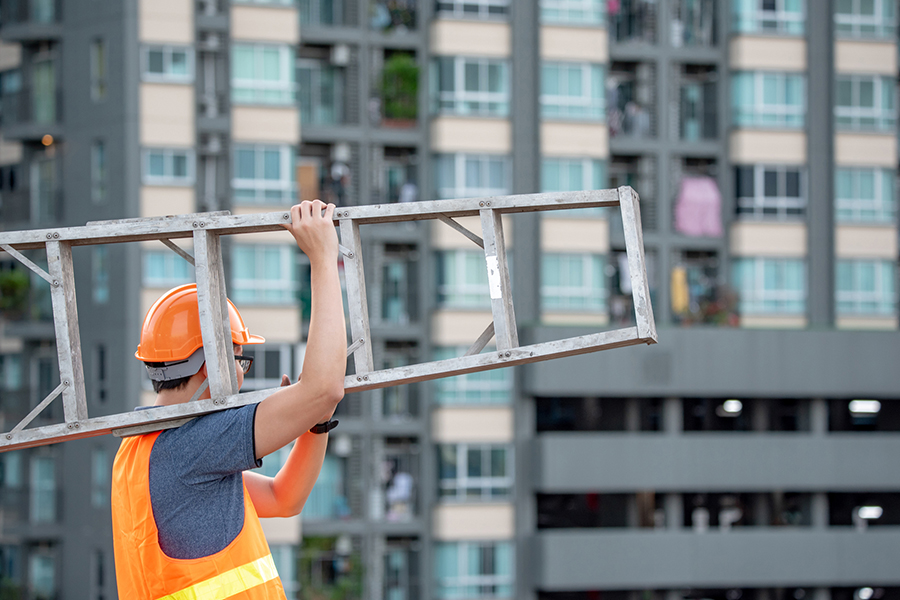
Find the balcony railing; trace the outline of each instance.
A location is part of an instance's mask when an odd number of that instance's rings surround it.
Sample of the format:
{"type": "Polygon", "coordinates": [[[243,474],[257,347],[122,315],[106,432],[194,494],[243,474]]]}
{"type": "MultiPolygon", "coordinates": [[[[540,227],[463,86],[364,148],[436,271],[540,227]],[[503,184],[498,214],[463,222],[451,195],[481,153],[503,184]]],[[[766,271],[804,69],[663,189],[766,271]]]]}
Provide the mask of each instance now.
{"type": "Polygon", "coordinates": [[[4,38],[19,41],[38,40],[58,37],[61,33],[62,0],[9,0],[0,4],[0,26],[3,30],[4,38]],[[13,31],[13,27],[17,27],[18,31],[13,31]]]}
{"type": "Polygon", "coordinates": [[[46,133],[57,134],[56,127],[62,122],[63,115],[62,104],[62,91],[58,89],[47,92],[36,92],[33,87],[26,87],[17,92],[4,94],[0,100],[0,117],[5,137],[15,139],[41,139],[46,133]]]}

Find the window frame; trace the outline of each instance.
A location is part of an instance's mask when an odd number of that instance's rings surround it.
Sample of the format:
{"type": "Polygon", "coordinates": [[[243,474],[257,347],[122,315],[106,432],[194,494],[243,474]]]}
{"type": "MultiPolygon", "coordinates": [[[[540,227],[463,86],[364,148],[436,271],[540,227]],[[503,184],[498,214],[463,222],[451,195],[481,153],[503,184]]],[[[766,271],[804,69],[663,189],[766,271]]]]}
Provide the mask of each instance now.
{"type": "Polygon", "coordinates": [[[776,0],[776,11],[768,11],[761,8],[761,0],[755,0],[756,8],[752,11],[743,12],[738,9],[740,2],[732,0],[732,31],[739,33],[774,33],[782,35],[792,35],[801,36],[805,34],[806,15],[807,11],[805,0],[799,0],[800,8],[799,13],[785,10],[785,4],[787,0],[776,0]],[[774,28],[764,27],[767,22],[774,23],[774,28]],[[794,31],[790,29],[792,24],[798,24],[794,31]]]}
{"type": "Polygon", "coordinates": [[[96,139],[92,141],[90,153],[91,169],[91,196],[94,204],[102,204],[108,199],[108,159],[107,144],[104,139],[96,139]]]}
{"type": "Polygon", "coordinates": [[[853,4],[853,12],[849,13],[838,12],[838,3],[835,4],[834,22],[835,36],[841,38],[874,39],[884,39],[896,36],[897,17],[896,11],[889,17],[885,17],[885,5],[894,8],[894,0],[873,0],[874,10],[874,15],[870,17],[859,14],[860,0],[847,0],[853,4]],[[865,33],[861,32],[861,27],[873,27],[873,33],[865,33]]]}
{"type": "Polygon", "coordinates": [[[542,252],[541,284],[540,288],[542,312],[553,312],[604,314],[608,311],[608,292],[604,270],[606,255],[598,253],[582,252],[542,252]],[[553,286],[547,283],[545,278],[551,266],[547,263],[554,258],[563,261],[579,260],[583,284],[579,286],[562,284],[553,286]],[[587,304],[580,306],[573,305],[573,299],[583,298],[587,304]],[[591,300],[597,301],[591,304],[591,300]]]}
{"type": "Polygon", "coordinates": [[[91,40],[89,51],[90,55],[91,99],[95,102],[105,100],[108,92],[108,57],[107,44],[105,39],[100,36],[91,40]]]}
{"type": "Polygon", "coordinates": [[[603,64],[578,61],[541,60],[539,105],[541,120],[600,122],[605,122],[605,95],[604,90],[606,74],[603,64]],[[547,71],[554,68],[565,69],[577,69],[580,73],[582,94],[576,95],[558,93],[552,94],[545,92],[544,86],[548,76],[547,71]],[[592,94],[596,86],[600,90],[599,96],[593,98],[592,94]],[[599,78],[599,87],[595,85],[595,78],[599,78]]]}
{"type": "Polygon", "coordinates": [[[606,22],[606,0],[540,0],[539,5],[540,23],[546,24],[575,25],[589,27],[603,27],[606,22]],[[553,13],[550,11],[558,11],[553,13]]]}
{"type": "Polygon", "coordinates": [[[458,152],[460,153],[435,154],[434,164],[437,170],[435,180],[437,199],[447,199],[473,197],[484,197],[508,194],[511,187],[511,161],[509,155],[458,152]],[[499,164],[503,170],[504,186],[497,188],[488,186],[484,187],[469,187],[466,183],[468,161],[478,161],[483,183],[486,176],[489,184],[491,164],[499,164]],[[441,181],[440,171],[445,167],[446,163],[451,163],[454,182],[453,187],[440,187],[441,181]]]}
{"type": "Polygon", "coordinates": [[[837,166],[835,170],[835,222],[840,223],[867,223],[892,224],[896,222],[897,200],[897,185],[895,171],[880,167],[843,167],[837,166]],[[864,172],[872,172],[874,182],[874,199],[859,198],[859,176],[864,172]],[[844,172],[853,178],[852,185],[855,197],[840,197],[839,179],[844,172]],[[868,210],[876,214],[873,218],[864,218],[861,214],[864,210],[868,210]],[[890,201],[885,203],[885,186],[890,192],[890,201]]]}
{"type": "Polygon", "coordinates": [[[897,315],[897,293],[896,289],[897,271],[896,262],[891,260],[865,259],[837,259],[835,263],[835,301],[836,313],[840,316],[877,316],[885,317],[897,315]],[[865,266],[874,266],[873,272],[875,289],[871,291],[859,289],[861,276],[860,269],[865,266]],[[852,289],[840,289],[842,269],[849,269],[853,284],[852,289]],[[862,307],[867,304],[875,305],[873,310],[867,310],[862,307]]]}
{"type": "Polygon", "coordinates": [[[275,388],[281,386],[281,374],[274,378],[265,377],[266,364],[268,360],[266,352],[278,352],[278,371],[282,374],[292,374],[295,370],[295,359],[294,346],[289,344],[265,343],[261,345],[254,345],[250,347],[245,347],[242,354],[254,357],[254,361],[251,370],[244,377],[243,391],[250,391],[275,388]]]}
{"type": "MultiPolygon", "coordinates": [[[[433,400],[435,404],[443,406],[494,406],[507,405],[512,402],[512,371],[508,369],[496,369],[433,380],[433,400]],[[469,393],[474,395],[470,400],[469,393]]],[[[464,346],[451,346],[447,347],[433,347],[434,360],[439,360],[463,356],[468,348],[464,346]]],[[[482,352],[494,352],[493,348],[489,347],[482,352]]]]}
{"type": "MultiPolygon", "coordinates": [[[[514,593],[515,569],[514,545],[508,541],[474,541],[470,542],[438,542],[435,548],[435,597],[439,600],[453,600],[461,598],[512,598],[514,593]],[[492,551],[493,573],[469,573],[467,567],[472,563],[469,559],[469,552],[481,552],[489,547],[492,551]],[[456,573],[448,577],[441,577],[439,564],[445,549],[451,553],[456,548],[456,573]],[[508,565],[498,565],[497,552],[498,547],[503,547],[509,561],[508,565]],[[509,572],[506,574],[497,574],[500,570],[509,572]]],[[[477,561],[481,571],[484,565],[483,561],[477,561]]]]}
{"type": "Polygon", "coordinates": [[[431,66],[435,73],[433,110],[435,114],[470,116],[505,117],[509,115],[511,94],[510,87],[511,68],[508,59],[485,57],[460,56],[439,56],[434,58],[431,66]],[[469,66],[475,66],[478,70],[478,90],[472,91],[466,89],[466,71],[469,66]],[[490,70],[493,66],[500,69],[501,91],[490,91],[490,70]],[[448,66],[452,66],[453,90],[441,90],[441,82],[448,66]],[[478,105],[473,110],[470,105],[478,105]]]}
{"type": "Polygon", "coordinates": [[[298,256],[296,246],[277,244],[241,244],[232,244],[232,269],[231,296],[234,302],[239,305],[275,306],[296,305],[300,289],[298,256]],[[279,263],[278,268],[279,276],[271,279],[256,277],[241,277],[239,270],[240,263],[237,252],[251,250],[254,254],[255,267],[252,271],[257,274],[264,273],[266,260],[265,251],[277,250],[279,263]],[[261,295],[267,292],[277,293],[277,298],[266,298],[261,295]]]}
{"type": "Polygon", "coordinates": [[[295,83],[297,91],[297,103],[300,108],[301,123],[305,125],[336,125],[344,123],[344,91],[346,74],[345,69],[322,60],[298,58],[295,65],[295,83]],[[334,99],[333,106],[329,108],[326,103],[322,101],[322,91],[325,87],[322,82],[323,76],[327,72],[331,72],[334,99]],[[309,70],[310,84],[306,86],[301,85],[300,70],[309,70]],[[303,98],[308,94],[310,100],[308,110],[303,109],[303,98]],[[333,113],[330,117],[320,118],[314,116],[327,114],[329,110],[333,113]],[[304,114],[308,114],[308,118],[304,118],[304,114]]]}
{"type": "Polygon", "coordinates": [[[168,289],[194,281],[194,269],[192,265],[171,250],[156,250],[144,249],[143,253],[142,268],[142,286],[146,288],[155,288],[168,289]],[[161,277],[151,276],[151,259],[162,258],[165,276],[161,277]],[[176,272],[176,265],[185,265],[185,276],[179,276],[176,272]]]}
{"type": "Polygon", "coordinates": [[[456,503],[493,502],[510,499],[514,493],[514,462],[512,445],[506,444],[474,443],[438,444],[438,502],[456,503]],[[491,475],[476,477],[469,477],[469,455],[473,450],[478,452],[482,470],[492,471],[492,458],[491,453],[500,449],[504,452],[503,461],[507,475],[499,476],[491,475]],[[444,447],[452,449],[455,455],[455,463],[456,475],[450,479],[441,477],[444,447]],[[468,491],[479,489],[477,496],[470,496],[468,491]],[[503,492],[497,493],[493,492],[498,488],[504,488],[503,492]]]}
{"type": "Polygon", "coordinates": [[[231,96],[232,103],[239,105],[294,106],[297,100],[296,75],[296,60],[293,47],[287,44],[267,43],[252,43],[236,42],[231,44],[230,52],[231,70],[230,74],[231,96]],[[241,78],[236,75],[237,62],[235,58],[236,52],[240,49],[248,49],[253,50],[254,72],[264,72],[260,61],[264,50],[273,49],[278,50],[280,78],[276,81],[254,78],[241,78]],[[279,94],[277,99],[265,99],[264,94],[272,92],[279,94]],[[242,92],[250,94],[249,98],[240,97],[242,92]]]}
{"type": "Polygon", "coordinates": [[[148,185],[175,186],[193,186],[195,182],[195,154],[193,148],[144,148],[142,152],[143,174],[143,184],[148,185]],[[150,165],[151,155],[162,154],[165,172],[162,176],[150,174],[150,165]],[[174,160],[176,155],[183,155],[186,159],[186,174],[182,176],[176,176],[172,174],[174,170],[174,160]]]}
{"type": "Polygon", "coordinates": [[[195,74],[195,56],[193,48],[189,46],[158,44],[146,44],[141,46],[141,77],[142,81],[157,83],[167,83],[184,84],[193,83],[195,74]],[[186,57],[187,72],[183,74],[171,73],[172,55],[176,52],[183,52],[186,57]],[[154,73],[150,71],[150,55],[151,51],[161,51],[163,55],[163,73],[154,73]]]}
{"type": "Polygon", "coordinates": [[[294,166],[296,162],[297,151],[294,147],[284,144],[254,144],[234,143],[232,150],[232,171],[233,175],[231,183],[232,197],[235,205],[248,206],[270,205],[275,206],[290,206],[294,201],[297,195],[297,185],[294,166]],[[238,159],[238,151],[254,151],[254,169],[258,172],[264,170],[264,152],[278,151],[279,159],[280,179],[256,178],[239,178],[237,165],[238,159]],[[252,191],[254,195],[253,199],[238,196],[237,189],[244,189],[252,191]],[[277,199],[266,197],[266,192],[277,191],[281,196],[277,199]]]}
{"type": "MultiPolygon", "coordinates": [[[[739,189],[735,193],[735,202],[736,214],[739,219],[777,221],[799,221],[804,219],[806,213],[808,193],[806,171],[803,165],[793,165],[757,163],[746,165],[735,165],[735,170],[749,168],[753,169],[753,181],[754,195],[749,197],[739,195],[739,189]],[[782,195],[770,196],[765,195],[765,180],[767,172],[775,172],[779,189],[786,193],[782,195]],[[796,198],[786,195],[788,171],[796,171],[799,181],[799,189],[800,195],[796,198]],[[765,212],[774,208],[775,213],[765,212]],[[792,210],[800,212],[789,213],[792,210]]],[[[737,183],[737,171],[734,178],[737,183]]]]}
{"type": "Polygon", "coordinates": [[[893,132],[897,124],[897,116],[896,81],[890,77],[872,74],[849,74],[837,73],[835,79],[834,124],[836,129],[847,131],[860,131],[893,132]],[[871,108],[859,106],[860,86],[864,81],[873,83],[873,96],[874,106],[871,108]],[[852,105],[848,106],[838,105],[838,87],[848,80],[851,86],[852,105]],[[893,106],[887,107],[882,105],[885,98],[886,93],[893,106]],[[872,119],[873,125],[863,125],[859,121],[863,119],[872,119]],[[841,122],[843,118],[850,122],[841,122]]]}

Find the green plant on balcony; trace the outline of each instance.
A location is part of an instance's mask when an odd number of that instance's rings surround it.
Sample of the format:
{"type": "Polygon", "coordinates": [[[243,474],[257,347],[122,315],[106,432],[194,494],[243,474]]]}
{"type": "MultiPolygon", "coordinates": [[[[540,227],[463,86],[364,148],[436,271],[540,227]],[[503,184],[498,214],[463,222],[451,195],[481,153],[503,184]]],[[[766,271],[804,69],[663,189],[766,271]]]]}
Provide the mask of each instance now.
{"type": "Polygon", "coordinates": [[[0,316],[12,319],[21,317],[24,313],[26,308],[30,283],[28,275],[22,271],[16,270],[10,270],[8,271],[0,271],[0,316]]]}
{"type": "Polygon", "coordinates": [[[405,53],[396,53],[386,60],[382,72],[381,91],[385,120],[407,121],[416,121],[418,106],[418,90],[419,68],[413,56],[405,53]]]}

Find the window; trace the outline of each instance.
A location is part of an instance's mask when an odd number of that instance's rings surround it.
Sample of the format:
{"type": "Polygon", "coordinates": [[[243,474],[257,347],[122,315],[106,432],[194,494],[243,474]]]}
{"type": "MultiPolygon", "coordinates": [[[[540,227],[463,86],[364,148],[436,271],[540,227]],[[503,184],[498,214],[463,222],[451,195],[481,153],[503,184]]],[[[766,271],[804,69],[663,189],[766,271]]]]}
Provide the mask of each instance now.
{"type": "MultiPolygon", "coordinates": [[[[282,583],[287,600],[297,600],[300,586],[298,580],[297,568],[298,560],[298,550],[296,546],[285,544],[270,544],[270,551],[280,579],[282,583]]],[[[252,0],[256,2],[261,2],[261,0],[252,0]]]]}
{"type": "Polygon", "coordinates": [[[104,140],[96,140],[92,143],[91,150],[91,185],[92,199],[95,204],[99,204],[105,202],[107,198],[108,174],[106,144],[104,140]]]}
{"type": "Polygon", "coordinates": [[[483,252],[476,250],[448,250],[437,253],[438,271],[438,304],[443,307],[464,308],[477,308],[490,309],[491,304],[488,285],[487,269],[483,252]]]}
{"type": "Polygon", "coordinates": [[[838,260],[836,264],[836,293],[837,313],[841,315],[895,315],[896,302],[895,289],[896,270],[894,262],[885,260],[838,260]]]}
{"type": "Polygon", "coordinates": [[[545,24],[557,24],[590,25],[598,26],[605,23],[605,0],[540,0],[540,14],[541,22],[545,24]]]}
{"type": "Polygon", "coordinates": [[[343,23],[342,14],[343,0],[299,0],[300,25],[339,25],[343,23]]]}
{"type": "Polygon", "coordinates": [[[93,287],[92,291],[93,301],[97,304],[105,304],[109,302],[110,288],[109,283],[110,279],[109,274],[109,251],[108,246],[97,245],[92,248],[92,265],[93,287]]]}
{"type": "Polygon", "coordinates": [[[592,312],[604,312],[606,308],[607,292],[605,284],[604,270],[605,260],[603,256],[596,254],[570,254],[542,253],[541,296],[542,305],[545,310],[554,310],[592,312]]]}
{"type": "Polygon", "coordinates": [[[799,259],[739,258],[733,262],[733,284],[740,294],[739,311],[743,314],[802,314],[805,309],[806,287],[805,263],[799,259]]]}
{"type": "Polygon", "coordinates": [[[343,103],[344,73],[343,69],[332,66],[322,61],[314,60],[297,60],[297,86],[299,98],[301,120],[301,124],[326,125],[338,124],[343,122],[343,103]]]}
{"type": "Polygon", "coordinates": [[[144,183],[162,185],[194,185],[194,155],[192,150],[186,149],[146,149],[144,153],[144,183]]]}
{"type": "Polygon", "coordinates": [[[735,167],[735,171],[737,214],[746,217],[763,219],[786,220],[802,217],[805,213],[806,201],[805,178],[802,168],[777,165],[750,165],[735,167]]]}
{"type": "Polygon", "coordinates": [[[510,187],[510,165],[507,156],[467,154],[454,154],[436,155],[435,160],[437,191],[437,196],[441,199],[506,195],[510,187]]]}
{"type": "Polygon", "coordinates": [[[17,354],[0,355],[0,390],[9,392],[21,390],[23,385],[23,373],[21,355],[17,354]]]}
{"type": "MultiPolygon", "coordinates": [[[[587,158],[552,158],[543,158],[541,164],[541,192],[560,192],[604,189],[606,185],[606,165],[604,161],[587,158]]],[[[547,211],[542,213],[543,217],[577,218],[586,217],[600,217],[604,212],[603,208],[588,208],[562,211],[547,211]]]]}
{"type": "Polygon", "coordinates": [[[513,476],[512,451],[511,447],[483,444],[445,444],[438,447],[439,498],[447,500],[493,500],[509,497],[512,491],[513,476]]]}
{"type": "Polygon", "coordinates": [[[35,124],[54,124],[57,119],[57,94],[55,61],[50,58],[33,62],[32,73],[32,117],[35,124]]]}
{"type": "Polygon", "coordinates": [[[95,101],[99,101],[105,99],[107,92],[107,67],[106,46],[105,41],[101,38],[91,41],[90,52],[91,97],[95,101]]]}
{"type": "Polygon", "coordinates": [[[32,201],[35,205],[34,210],[39,222],[52,222],[58,219],[61,205],[58,191],[56,162],[56,158],[38,158],[31,164],[31,172],[32,182],[37,184],[32,190],[32,201]]]}
{"type": "MultiPolygon", "coordinates": [[[[485,371],[435,380],[434,397],[436,403],[445,405],[462,404],[505,404],[511,402],[512,380],[512,369],[495,369],[485,371]]],[[[434,360],[441,360],[462,356],[466,351],[467,347],[453,347],[449,348],[436,348],[434,352],[434,360]]],[[[485,352],[492,352],[494,349],[485,349],[485,352]]]]}
{"type": "Polygon", "coordinates": [[[244,377],[243,390],[248,391],[277,387],[281,385],[281,378],[283,374],[291,375],[295,371],[293,363],[293,348],[289,345],[266,344],[261,346],[256,345],[243,347],[242,354],[254,359],[251,369],[244,377]]]}
{"type": "Polygon", "coordinates": [[[337,518],[345,518],[350,516],[350,509],[345,490],[345,481],[346,459],[337,456],[331,452],[326,452],[317,481],[302,510],[303,520],[317,520],[337,518]]]}
{"type": "Polygon", "coordinates": [[[244,103],[286,105],[293,105],[295,101],[294,73],[295,69],[293,49],[286,45],[259,45],[235,44],[232,48],[232,101],[236,103],[244,103]]]}
{"type": "Polygon", "coordinates": [[[546,119],[565,119],[599,121],[603,119],[604,111],[604,78],[602,66],[596,64],[580,63],[546,62],[542,64],[541,83],[541,116],[546,119]]]}
{"type": "Polygon", "coordinates": [[[192,48],[168,46],[143,46],[142,51],[142,78],[146,81],[174,83],[191,83],[194,78],[194,56],[192,48]]]}
{"type": "Polygon", "coordinates": [[[21,488],[23,484],[22,463],[23,453],[20,451],[11,451],[0,455],[0,467],[2,467],[2,486],[9,489],[17,489],[21,488]]]}
{"type": "Polygon", "coordinates": [[[484,58],[443,57],[436,59],[437,88],[435,112],[449,114],[495,116],[506,116],[509,112],[509,69],[506,61],[484,58]]]}
{"type": "Polygon", "coordinates": [[[837,128],[868,131],[892,131],[896,126],[896,110],[894,92],[895,81],[888,77],[860,75],[836,75],[835,123],[837,128]]]}
{"type": "Polygon", "coordinates": [[[193,266],[180,256],[169,250],[158,251],[154,250],[144,250],[144,262],[143,283],[144,287],[170,288],[193,281],[193,266]]]}
{"type": "Polygon", "coordinates": [[[54,555],[37,549],[29,558],[29,588],[31,593],[31,597],[35,600],[49,600],[55,597],[56,588],[55,585],[55,560],[54,555]]]}
{"type": "Polygon", "coordinates": [[[233,277],[232,286],[233,300],[237,305],[248,304],[291,304],[296,302],[299,286],[298,270],[296,260],[296,247],[276,245],[237,245],[233,245],[233,277]]]}
{"type": "Polygon", "coordinates": [[[294,148],[287,146],[247,145],[235,145],[232,185],[235,203],[242,204],[290,205],[296,197],[296,185],[293,166],[295,158],[294,148]]]}
{"type": "Polygon", "coordinates": [[[805,80],[804,75],[766,72],[737,72],[732,75],[732,104],[734,124],[740,127],[772,127],[799,128],[804,126],[806,109],[805,88],[805,80]]]}
{"type": "Polygon", "coordinates": [[[110,485],[111,467],[108,451],[103,446],[99,446],[92,449],[91,456],[91,505],[97,508],[102,508],[106,506],[110,494],[109,483],[110,485]]]}
{"type": "Polygon", "coordinates": [[[506,18],[509,10],[510,0],[439,0],[437,3],[437,14],[442,17],[490,19],[506,18]]]}
{"type": "Polygon", "coordinates": [[[55,462],[53,456],[33,456],[30,465],[30,519],[32,523],[47,523],[56,521],[56,495],[55,462]]]}
{"type": "Polygon", "coordinates": [[[455,542],[453,543],[437,543],[435,550],[435,564],[436,598],[441,600],[488,598],[500,599],[513,597],[514,569],[512,542],[455,542]]]}
{"type": "Polygon", "coordinates": [[[892,223],[896,216],[894,171],[886,169],[868,168],[836,168],[835,198],[836,220],[840,222],[871,222],[892,223]]]}
{"type": "Polygon", "coordinates": [[[803,35],[805,28],[805,13],[804,0],[732,0],[733,18],[733,31],[744,33],[765,32],[781,33],[795,35],[803,35]]]}
{"type": "Polygon", "coordinates": [[[837,0],[835,8],[835,31],[839,36],[869,38],[889,38],[894,36],[896,31],[895,0],[837,0]]]}

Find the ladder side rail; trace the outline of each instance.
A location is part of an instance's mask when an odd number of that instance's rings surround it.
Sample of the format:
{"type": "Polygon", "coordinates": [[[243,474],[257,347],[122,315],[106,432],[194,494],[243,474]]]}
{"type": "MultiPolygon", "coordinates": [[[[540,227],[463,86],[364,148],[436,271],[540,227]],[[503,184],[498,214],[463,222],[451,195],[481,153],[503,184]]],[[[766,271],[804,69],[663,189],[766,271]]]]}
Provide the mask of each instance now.
{"type": "Polygon", "coordinates": [[[629,186],[618,188],[628,264],[631,281],[634,307],[637,328],[639,337],[656,341],[657,337],[655,322],[650,300],[649,284],[643,243],[639,199],[638,194],[629,186]]]}
{"type": "Polygon", "coordinates": [[[348,302],[349,322],[353,344],[356,348],[353,353],[356,374],[361,377],[374,370],[374,363],[370,331],[370,327],[362,251],[362,246],[359,234],[359,223],[352,219],[340,219],[340,226],[341,242],[350,252],[344,256],[344,272],[348,302]]]}
{"type": "Polygon", "coordinates": [[[63,387],[62,398],[66,423],[71,424],[88,418],[81,345],[78,318],[71,243],[53,240],[46,242],[46,251],[48,263],[48,271],[53,281],[50,287],[60,378],[63,387]]]}
{"type": "Polygon", "coordinates": [[[221,239],[219,233],[198,229],[194,232],[195,269],[201,330],[211,397],[217,402],[222,398],[236,394],[238,390],[236,368],[230,330],[230,326],[224,281],[224,272],[221,251],[221,239]]]}
{"type": "MultiPolygon", "coordinates": [[[[636,326],[616,330],[518,347],[502,353],[493,352],[374,371],[367,375],[368,379],[360,382],[354,374],[345,378],[345,392],[364,391],[542,361],[610,349],[655,342],[639,338],[636,326]]],[[[107,434],[116,431],[120,435],[130,435],[130,428],[141,427],[137,432],[144,433],[179,426],[187,419],[227,408],[233,408],[259,402],[276,392],[279,387],[234,395],[219,400],[211,399],[93,418],[81,422],[78,429],[70,429],[64,423],[7,433],[0,438],[0,452],[107,434]]]]}
{"type": "Polygon", "coordinates": [[[498,350],[507,350],[519,346],[518,336],[509,273],[501,214],[490,208],[485,208],[480,211],[484,249],[488,278],[496,346],[498,350]]]}

